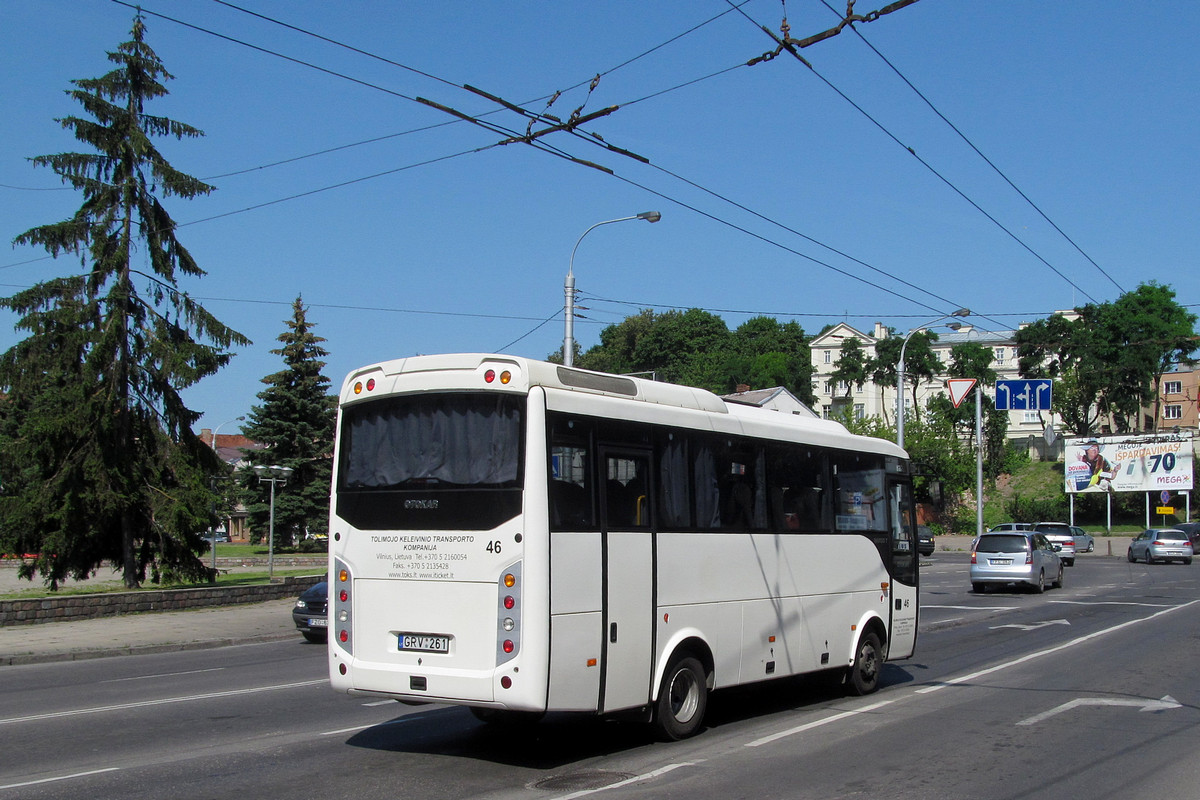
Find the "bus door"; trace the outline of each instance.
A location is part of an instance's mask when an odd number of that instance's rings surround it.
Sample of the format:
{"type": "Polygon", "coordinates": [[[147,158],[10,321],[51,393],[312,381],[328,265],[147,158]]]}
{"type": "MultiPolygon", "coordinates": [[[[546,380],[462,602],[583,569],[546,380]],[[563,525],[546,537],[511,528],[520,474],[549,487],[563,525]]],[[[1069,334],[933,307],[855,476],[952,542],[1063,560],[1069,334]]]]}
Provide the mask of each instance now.
{"type": "Polygon", "coordinates": [[[919,578],[916,542],[916,518],[911,483],[904,481],[890,481],[888,485],[891,593],[888,658],[893,659],[907,658],[914,653],[918,623],[918,594],[919,578]]]}
{"type": "Polygon", "coordinates": [[[612,711],[645,705],[649,702],[653,651],[654,549],[652,526],[649,451],[601,447],[600,499],[604,576],[604,654],[599,707],[601,711],[612,711]]]}

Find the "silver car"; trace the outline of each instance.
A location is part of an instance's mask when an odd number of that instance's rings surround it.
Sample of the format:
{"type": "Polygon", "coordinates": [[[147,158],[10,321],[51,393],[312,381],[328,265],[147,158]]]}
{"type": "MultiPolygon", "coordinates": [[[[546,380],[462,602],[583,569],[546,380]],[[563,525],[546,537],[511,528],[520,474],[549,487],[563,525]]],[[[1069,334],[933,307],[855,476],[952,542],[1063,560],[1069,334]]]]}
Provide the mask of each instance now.
{"type": "Polygon", "coordinates": [[[974,593],[984,593],[988,585],[1028,584],[1038,594],[1045,589],[1047,582],[1060,589],[1063,584],[1063,563],[1058,553],[1058,546],[1051,543],[1042,533],[1024,531],[987,532],[978,537],[973,544],[970,559],[970,580],[974,593]]]}
{"type": "Polygon", "coordinates": [[[1181,530],[1173,528],[1153,528],[1146,530],[1131,542],[1127,555],[1128,561],[1132,562],[1141,559],[1150,564],[1160,560],[1165,561],[1178,560],[1185,564],[1191,564],[1193,556],[1193,547],[1188,534],[1181,530]]]}
{"type": "Polygon", "coordinates": [[[1070,526],[1065,523],[1055,522],[1039,522],[1033,527],[1034,531],[1041,533],[1053,544],[1059,545],[1059,554],[1065,566],[1073,566],[1075,561],[1076,549],[1074,534],[1070,526]]]}
{"type": "Polygon", "coordinates": [[[1088,553],[1094,552],[1095,545],[1093,536],[1080,527],[1071,525],[1070,529],[1074,537],[1075,547],[1077,553],[1081,552],[1088,553]]]}

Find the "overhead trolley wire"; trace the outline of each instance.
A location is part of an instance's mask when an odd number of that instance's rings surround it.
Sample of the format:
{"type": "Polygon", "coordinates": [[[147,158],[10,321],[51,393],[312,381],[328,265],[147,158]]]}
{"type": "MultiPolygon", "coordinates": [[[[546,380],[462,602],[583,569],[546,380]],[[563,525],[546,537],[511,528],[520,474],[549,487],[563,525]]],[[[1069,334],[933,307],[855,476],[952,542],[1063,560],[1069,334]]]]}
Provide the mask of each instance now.
{"type": "Polygon", "coordinates": [[[931,173],[1024,249],[1063,280],[1093,302],[1097,302],[1090,294],[1055,267],[936,169],[931,164],[916,153],[915,149],[903,143],[899,138],[817,70],[811,62],[799,54],[797,46],[803,47],[815,42],[807,40],[782,39],[767,27],[760,24],[739,7],[738,12],[777,43],[777,53],[787,51],[816,77],[881,131],[885,136],[904,149],[931,173]]]}
{"type": "MultiPolygon", "coordinates": [[[[860,40],[873,52],[956,134],[1057,232],[1122,293],[1126,293],[1125,289],[1066,233],[994,163],[952,122],[883,54],[851,23],[850,28],[860,40]]],[[[840,14],[825,0],[820,1],[833,13],[840,14]]]]}

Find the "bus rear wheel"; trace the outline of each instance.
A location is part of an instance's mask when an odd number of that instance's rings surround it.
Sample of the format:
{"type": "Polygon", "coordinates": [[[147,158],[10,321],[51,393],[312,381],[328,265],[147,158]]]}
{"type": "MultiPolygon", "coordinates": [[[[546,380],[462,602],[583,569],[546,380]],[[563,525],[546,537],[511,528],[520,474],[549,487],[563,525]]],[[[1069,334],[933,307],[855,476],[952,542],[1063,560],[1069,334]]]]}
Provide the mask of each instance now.
{"type": "Polygon", "coordinates": [[[691,656],[683,656],[673,660],[663,676],[654,710],[653,723],[656,731],[663,740],[674,741],[690,737],[698,731],[702,723],[707,703],[707,680],[705,671],[700,661],[691,656]]]}
{"type": "Polygon", "coordinates": [[[855,659],[850,671],[849,687],[854,694],[862,696],[874,692],[878,687],[880,672],[882,668],[883,658],[881,645],[878,635],[868,630],[860,640],[855,655],[855,659]]]}

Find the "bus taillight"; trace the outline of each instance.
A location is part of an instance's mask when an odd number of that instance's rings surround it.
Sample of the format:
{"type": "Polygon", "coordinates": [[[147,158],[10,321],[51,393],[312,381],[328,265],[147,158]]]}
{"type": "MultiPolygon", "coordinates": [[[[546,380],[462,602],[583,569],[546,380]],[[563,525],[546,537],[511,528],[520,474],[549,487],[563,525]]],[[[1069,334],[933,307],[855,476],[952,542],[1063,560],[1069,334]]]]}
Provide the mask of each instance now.
{"type": "Polygon", "coordinates": [[[352,628],[352,607],[350,601],[350,591],[353,584],[350,573],[346,565],[339,560],[335,560],[333,573],[337,580],[337,591],[333,593],[333,606],[329,615],[330,625],[337,631],[336,639],[347,653],[353,653],[353,648],[350,639],[350,632],[352,628]]]}
{"type": "Polygon", "coordinates": [[[519,585],[522,564],[518,562],[502,573],[499,583],[499,596],[497,628],[497,665],[511,660],[518,655],[522,621],[521,592],[519,585]]]}

